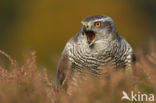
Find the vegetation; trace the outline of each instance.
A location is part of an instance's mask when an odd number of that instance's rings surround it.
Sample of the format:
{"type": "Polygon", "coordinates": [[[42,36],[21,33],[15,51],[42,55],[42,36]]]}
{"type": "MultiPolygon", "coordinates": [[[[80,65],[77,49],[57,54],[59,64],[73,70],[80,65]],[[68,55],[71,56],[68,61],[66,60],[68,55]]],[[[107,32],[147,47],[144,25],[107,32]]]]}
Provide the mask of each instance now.
{"type": "MultiPolygon", "coordinates": [[[[8,55],[0,50],[0,53],[6,56],[10,60],[13,65],[9,70],[6,69],[2,67],[0,67],[0,103],[119,103],[121,102],[121,97],[123,96],[122,91],[126,91],[130,96],[130,92],[133,91],[137,93],[139,90],[141,93],[152,94],[156,94],[156,52],[154,47],[155,43],[152,47],[152,48],[148,54],[142,54],[142,53],[138,51],[137,61],[134,67],[133,68],[133,74],[129,73],[126,73],[122,71],[115,71],[110,68],[109,67],[105,68],[107,76],[103,77],[103,79],[90,79],[86,80],[80,83],[82,84],[77,88],[75,88],[74,92],[70,95],[66,94],[66,93],[62,88],[57,86],[55,83],[48,79],[47,73],[45,69],[40,70],[38,66],[36,64],[36,55],[34,51],[31,56],[26,61],[24,65],[20,66],[8,55]]],[[[122,101],[123,103],[127,103],[130,101],[122,101]]]]}

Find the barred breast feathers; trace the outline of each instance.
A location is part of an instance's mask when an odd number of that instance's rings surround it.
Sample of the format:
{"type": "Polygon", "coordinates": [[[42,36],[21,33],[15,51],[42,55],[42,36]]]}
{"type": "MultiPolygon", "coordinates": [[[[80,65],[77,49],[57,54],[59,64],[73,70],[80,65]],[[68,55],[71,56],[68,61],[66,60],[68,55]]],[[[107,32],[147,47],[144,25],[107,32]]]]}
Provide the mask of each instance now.
{"type": "Polygon", "coordinates": [[[131,46],[126,40],[125,38],[121,37],[121,41],[120,45],[121,43],[120,49],[122,50],[122,54],[121,59],[123,58],[126,60],[124,60],[126,65],[126,69],[131,69],[131,67],[133,63],[134,61],[135,63],[136,58],[133,50],[131,46]]]}
{"type": "MultiPolygon", "coordinates": [[[[67,43],[65,48],[68,53],[70,61],[75,63],[76,65],[80,67],[84,66],[89,67],[93,67],[94,69],[99,66],[102,65],[103,65],[111,61],[114,62],[115,65],[120,65],[131,66],[134,55],[133,49],[132,48],[129,44],[123,37],[119,36],[118,39],[111,41],[110,45],[108,46],[104,47],[108,49],[106,51],[103,47],[103,50],[101,50],[97,48],[96,49],[94,48],[94,52],[92,51],[91,53],[90,51],[86,49],[85,45],[79,45],[77,39],[80,34],[77,34],[77,36],[70,39],[68,43],[67,43]],[[98,50],[98,52],[95,51],[98,50]],[[85,47],[82,47],[83,46],[85,47]]],[[[96,44],[98,45],[94,47],[97,47],[100,45],[96,44]]]]}

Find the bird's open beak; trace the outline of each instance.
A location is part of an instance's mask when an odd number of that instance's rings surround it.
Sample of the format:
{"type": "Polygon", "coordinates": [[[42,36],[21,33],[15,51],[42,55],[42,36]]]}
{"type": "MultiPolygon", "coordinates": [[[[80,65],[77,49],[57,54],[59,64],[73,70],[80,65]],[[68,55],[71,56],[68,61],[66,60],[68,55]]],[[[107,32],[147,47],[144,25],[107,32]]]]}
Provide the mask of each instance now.
{"type": "Polygon", "coordinates": [[[92,46],[94,43],[96,39],[96,37],[95,32],[91,30],[91,27],[87,24],[85,24],[83,28],[83,31],[86,36],[89,46],[92,46]]]}

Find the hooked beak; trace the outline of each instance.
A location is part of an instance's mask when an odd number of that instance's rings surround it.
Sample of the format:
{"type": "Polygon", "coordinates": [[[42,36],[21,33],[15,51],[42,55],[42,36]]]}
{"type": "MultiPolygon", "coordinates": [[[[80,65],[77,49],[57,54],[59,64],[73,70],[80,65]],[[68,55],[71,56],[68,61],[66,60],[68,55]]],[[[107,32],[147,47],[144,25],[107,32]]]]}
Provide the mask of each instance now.
{"type": "Polygon", "coordinates": [[[86,23],[83,27],[82,32],[83,30],[83,32],[86,36],[89,46],[92,46],[94,43],[96,39],[96,37],[95,32],[91,30],[91,27],[87,24],[86,23]]]}

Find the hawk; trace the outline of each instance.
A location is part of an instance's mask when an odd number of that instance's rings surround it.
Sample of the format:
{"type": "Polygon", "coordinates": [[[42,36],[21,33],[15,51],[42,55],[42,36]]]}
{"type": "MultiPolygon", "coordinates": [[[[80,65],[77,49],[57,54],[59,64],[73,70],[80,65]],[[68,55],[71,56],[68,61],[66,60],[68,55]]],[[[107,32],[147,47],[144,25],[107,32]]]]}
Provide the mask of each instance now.
{"type": "Polygon", "coordinates": [[[68,41],[63,51],[58,65],[57,76],[57,83],[60,85],[68,85],[67,81],[68,82],[69,78],[72,78],[74,74],[79,74],[83,71],[84,67],[86,69],[93,74],[98,75],[100,74],[100,69],[107,64],[110,64],[116,68],[124,68],[124,70],[128,70],[131,69],[131,64],[135,61],[135,57],[134,52],[132,48],[128,42],[122,37],[118,34],[115,23],[114,22],[111,17],[103,15],[93,15],[95,16],[90,16],[81,21],[82,27],[80,31],[68,41]]]}

